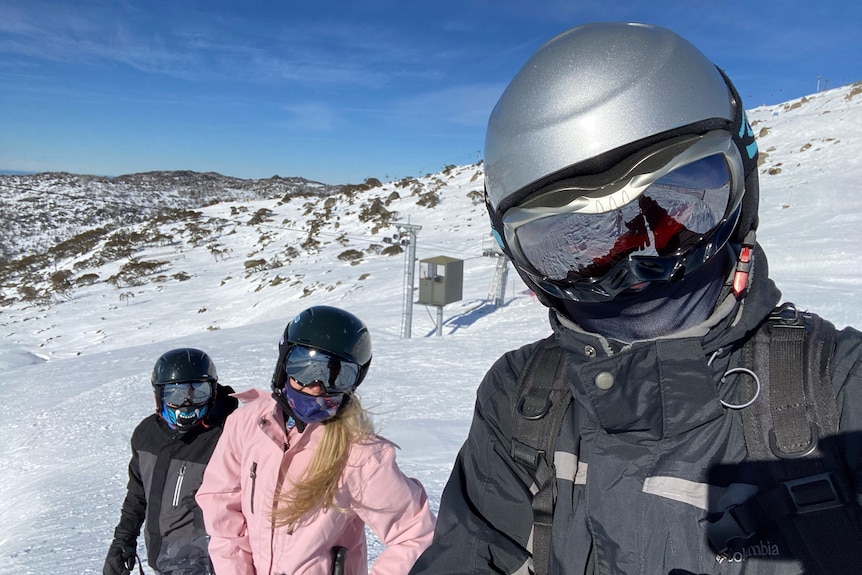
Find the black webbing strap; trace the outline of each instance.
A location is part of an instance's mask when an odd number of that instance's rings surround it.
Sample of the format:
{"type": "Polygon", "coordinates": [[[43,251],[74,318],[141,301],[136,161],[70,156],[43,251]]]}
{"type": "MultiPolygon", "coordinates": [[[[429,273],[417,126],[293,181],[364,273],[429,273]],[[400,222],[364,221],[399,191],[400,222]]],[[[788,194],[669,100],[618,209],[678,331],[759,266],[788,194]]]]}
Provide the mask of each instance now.
{"type": "Polygon", "coordinates": [[[776,323],[770,326],[771,336],[769,346],[769,378],[774,384],[770,386],[770,403],[773,426],[769,436],[770,448],[776,456],[787,458],[802,458],[814,452],[817,447],[818,435],[817,425],[808,414],[809,408],[812,404],[810,399],[806,397],[806,388],[812,385],[805,380],[809,374],[804,370],[806,325],[776,323]]]}
{"type": "Polygon", "coordinates": [[[517,386],[519,394],[512,413],[512,431],[511,456],[516,462],[529,469],[535,482],[532,504],[534,521],[532,557],[535,575],[548,574],[550,560],[553,514],[556,497],[556,474],[553,461],[556,443],[565,413],[573,397],[567,386],[565,352],[553,342],[553,338],[547,338],[536,349],[519,375],[517,386]]]}
{"type": "Polygon", "coordinates": [[[759,476],[762,488],[756,496],[726,512],[720,521],[721,529],[713,530],[721,542],[713,540],[714,545],[725,546],[734,538],[748,538],[770,524],[777,528],[794,554],[805,564],[806,573],[827,575],[856,572],[862,564],[862,535],[858,506],[837,445],[838,413],[832,388],[830,368],[836,330],[817,316],[799,314],[793,307],[784,307],[777,310],[746,345],[743,351],[743,363],[750,365],[761,381],[761,400],[742,411],[746,445],[750,460],[763,469],[759,476]]]}
{"type": "MultiPolygon", "coordinates": [[[[143,570],[141,561],[140,556],[139,556],[136,551],[135,557],[137,564],[139,575],[145,575],[143,570]]],[[[131,571],[134,565],[130,566],[129,566],[127,562],[126,566],[131,571]]]]}

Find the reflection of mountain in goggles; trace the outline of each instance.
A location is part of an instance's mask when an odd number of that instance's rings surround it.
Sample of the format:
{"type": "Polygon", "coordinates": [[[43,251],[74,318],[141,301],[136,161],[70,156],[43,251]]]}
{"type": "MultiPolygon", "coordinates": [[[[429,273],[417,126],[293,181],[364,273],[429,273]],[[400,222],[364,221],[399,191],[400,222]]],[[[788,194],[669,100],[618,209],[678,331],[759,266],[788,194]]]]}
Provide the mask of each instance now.
{"type": "Polygon", "coordinates": [[[632,257],[679,256],[704,243],[739,202],[744,186],[741,161],[729,135],[723,132],[712,132],[703,136],[685,139],[661,150],[637,158],[623,174],[607,184],[595,185],[596,176],[558,182],[507,211],[503,218],[507,242],[517,257],[527,263],[541,280],[568,282],[604,276],[619,262],[632,257]]]}
{"type": "Polygon", "coordinates": [[[184,383],[172,383],[161,385],[161,397],[164,402],[170,406],[175,407],[180,407],[184,405],[197,405],[206,403],[212,398],[212,386],[211,382],[188,382],[184,383]]]}
{"type": "Polygon", "coordinates": [[[327,394],[350,392],[355,388],[360,369],[358,364],[340,359],[336,356],[317,350],[301,346],[295,346],[289,353],[285,362],[285,370],[287,375],[295,380],[300,386],[305,387],[319,384],[327,394]]]}

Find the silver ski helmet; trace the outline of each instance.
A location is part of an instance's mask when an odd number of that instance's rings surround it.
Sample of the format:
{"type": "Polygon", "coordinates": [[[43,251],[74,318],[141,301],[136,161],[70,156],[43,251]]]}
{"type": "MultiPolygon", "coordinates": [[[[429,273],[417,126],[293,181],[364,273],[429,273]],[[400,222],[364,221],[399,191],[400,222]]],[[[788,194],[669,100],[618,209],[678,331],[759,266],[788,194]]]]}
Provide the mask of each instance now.
{"type": "MultiPolygon", "coordinates": [[[[490,115],[485,142],[486,200],[495,236],[523,278],[546,304],[557,308],[562,301],[607,302],[639,282],[677,281],[694,271],[730,242],[741,243],[757,226],[758,184],[756,166],[757,149],[738,94],[729,79],[689,42],[667,29],[643,24],[601,23],[575,27],[540,46],[509,84],[490,115]],[[594,258],[593,264],[573,264],[573,269],[561,269],[560,257],[549,266],[536,261],[541,244],[527,249],[519,244],[519,230],[526,233],[534,220],[547,238],[555,228],[542,217],[570,212],[616,215],[616,223],[611,219],[599,224],[629,232],[637,223],[622,220],[618,208],[628,203],[631,210],[648,185],[662,179],[672,170],[704,159],[711,153],[725,158],[728,176],[726,204],[707,230],[697,230],[680,243],[676,237],[662,253],[640,253],[637,248],[594,258]],[[628,185],[639,178],[639,187],[628,185]]],[[[581,234],[582,230],[557,230],[551,241],[568,234],[581,234]]],[[[566,247],[570,253],[581,249],[573,239],[566,247]]]]}
{"type": "Polygon", "coordinates": [[[152,371],[151,380],[155,397],[157,411],[171,428],[184,432],[203,422],[215,399],[218,377],[215,365],[209,355],[199,349],[189,348],[179,348],[163,353],[157,360],[152,371]]]}

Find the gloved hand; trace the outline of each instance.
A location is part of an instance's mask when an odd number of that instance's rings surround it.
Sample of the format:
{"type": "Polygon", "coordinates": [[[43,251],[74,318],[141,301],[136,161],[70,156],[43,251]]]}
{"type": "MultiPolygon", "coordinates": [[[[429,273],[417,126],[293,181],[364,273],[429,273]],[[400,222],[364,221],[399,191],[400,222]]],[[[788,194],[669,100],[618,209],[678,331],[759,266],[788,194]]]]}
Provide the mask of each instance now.
{"type": "Polygon", "coordinates": [[[103,575],[129,575],[135,565],[136,551],[135,541],[130,541],[119,539],[115,539],[110,546],[103,569],[103,575]]]}

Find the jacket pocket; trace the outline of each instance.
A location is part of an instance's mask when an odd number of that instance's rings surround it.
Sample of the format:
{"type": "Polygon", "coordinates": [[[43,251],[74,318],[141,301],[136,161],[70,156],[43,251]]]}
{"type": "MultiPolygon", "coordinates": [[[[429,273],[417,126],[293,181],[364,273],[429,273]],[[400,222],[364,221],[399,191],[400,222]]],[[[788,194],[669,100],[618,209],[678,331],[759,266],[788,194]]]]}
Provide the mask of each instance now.
{"type": "Polygon", "coordinates": [[[186,470],[186,465],[184,462],[183,464],[178,472],[172,501],[172,505],[174,508],[178,507],[180,501],[183,482],[186,470]]]}

